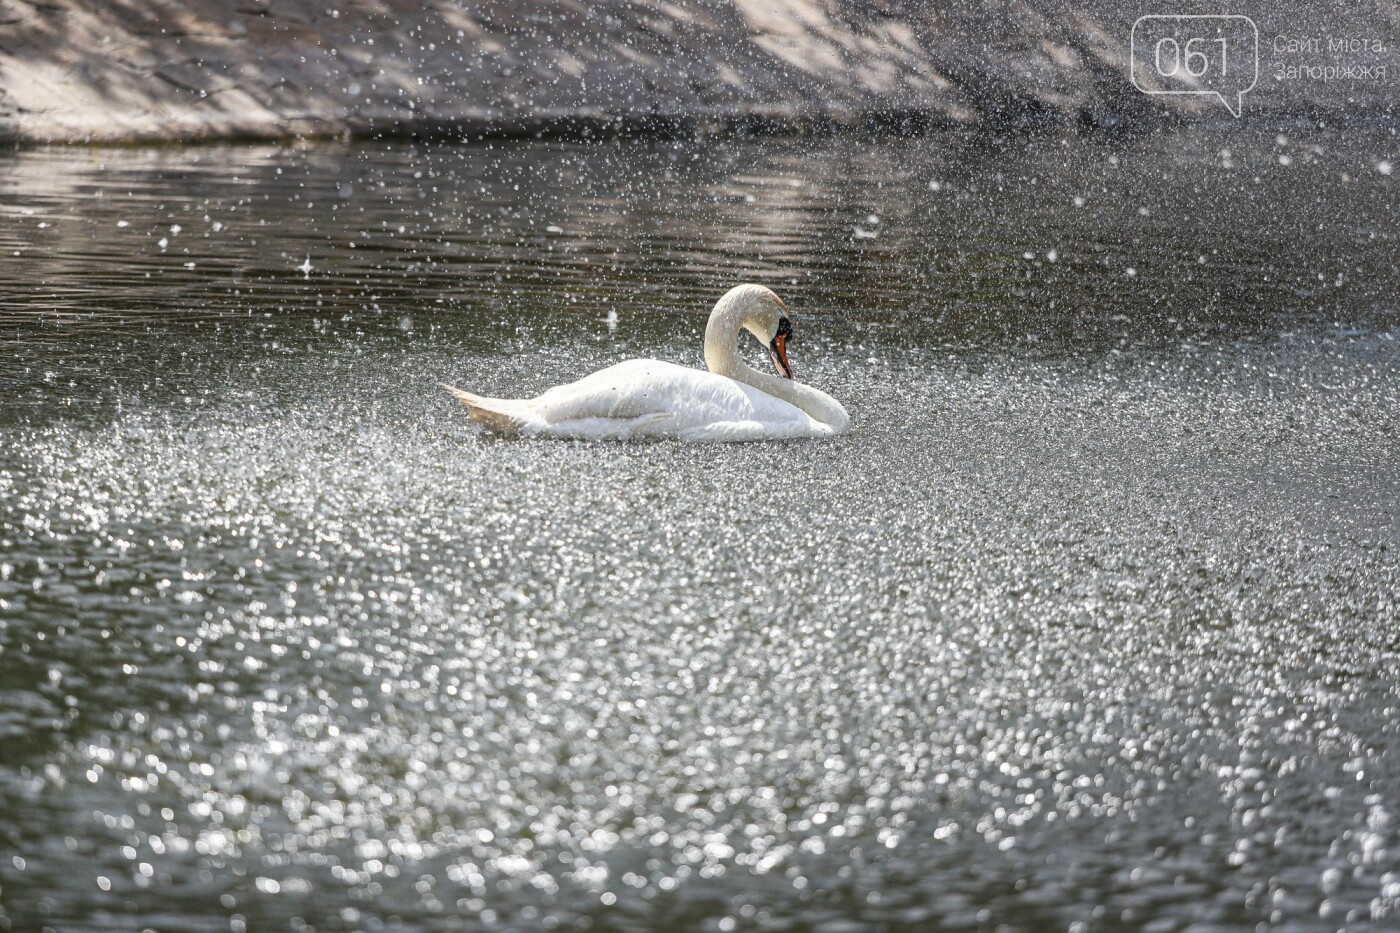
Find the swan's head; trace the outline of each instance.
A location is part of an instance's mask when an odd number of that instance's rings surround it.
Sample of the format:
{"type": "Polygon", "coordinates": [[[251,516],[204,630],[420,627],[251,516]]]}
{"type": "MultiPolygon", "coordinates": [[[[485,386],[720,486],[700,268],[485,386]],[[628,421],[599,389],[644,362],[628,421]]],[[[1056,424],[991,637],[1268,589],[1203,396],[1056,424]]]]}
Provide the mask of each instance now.
{"type": "Polygon", "coordinates": [[[787,379],[793,379],[793,371],[787,357],[786,346],[792,334],[792,323],[785,304],[772,290],[760,285],[749,284],[737,286],[728,293],[722,301],[733,300],[739,303],[743,310],[742,326],[749,331],[765,346],[780,376],[787,379]]]}

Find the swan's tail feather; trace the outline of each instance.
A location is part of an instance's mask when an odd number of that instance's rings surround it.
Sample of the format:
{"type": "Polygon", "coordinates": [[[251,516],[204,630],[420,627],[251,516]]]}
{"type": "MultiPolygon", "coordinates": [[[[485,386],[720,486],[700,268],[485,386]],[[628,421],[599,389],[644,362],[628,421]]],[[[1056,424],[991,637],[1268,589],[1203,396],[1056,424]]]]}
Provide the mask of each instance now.
{"type": "Polygon", "coordinates": [[[523,420],[505,409],[510,403],[503,400],[479,396],[443,383],[442,386],[467,407],[469,419],[492,431],[503,434],[517,434],[524,424],[523,420]]]}

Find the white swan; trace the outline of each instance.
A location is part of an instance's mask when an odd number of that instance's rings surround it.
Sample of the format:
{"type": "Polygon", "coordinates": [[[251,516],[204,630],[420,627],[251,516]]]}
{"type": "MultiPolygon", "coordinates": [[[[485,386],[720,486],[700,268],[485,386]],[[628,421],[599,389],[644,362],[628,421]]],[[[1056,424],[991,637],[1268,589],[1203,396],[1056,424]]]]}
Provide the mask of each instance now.
{"type": "Polygon", "coordinates": [[[665,437],[714,442],[823,437],[846,433],[850,418],[841,404],[821,391],[795,381],[785,351],[792,327],[781,299],[765,286],[749,284],[732,288],[715,305],[705,332],[705,355],[708,372],[650,359],[628,360],[598,371],[576,382],[550,389],[535,398],[514,400],[487,398],[445,385],[467,407],[471,419],[501,434],[560,438],[620,440],[665,437]],[[745,363],[738,355],[738,337],[745,328],[768,349],[781,378],[760,372],[745,363]]]}

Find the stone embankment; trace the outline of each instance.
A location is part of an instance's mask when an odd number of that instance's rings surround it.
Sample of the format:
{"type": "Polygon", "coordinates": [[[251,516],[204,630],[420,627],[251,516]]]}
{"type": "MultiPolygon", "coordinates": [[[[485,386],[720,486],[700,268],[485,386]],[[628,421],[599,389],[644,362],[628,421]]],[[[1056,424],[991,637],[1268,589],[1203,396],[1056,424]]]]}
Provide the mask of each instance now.
{"type": "MultiPolygon", "coordinates": [[[[23,142],[116,142],[393,134],[528,134],[551,129],[689,131],[728,127],[885,126],[1053,121],[1098,125],[1177,117],[1230,118],[1210,96],[1148,96],[1130,81],[1131,35],[1142,10],[1132,4],[1043,0],[920,2],[896,0],[290,0],[0,0],[0,140],[23,142]]],[[[1388,0],[1337,8],[1307,0],[1231,5],[1231,12],[1250,12],[1259,32],[1258,83],[1244,98],[1246,115],[1330,120],[1394,116],[1400,10],[1388,0]]],[[[1168,12],[1212,12],[1214,8],[1187,2],[1168,12]]]]}

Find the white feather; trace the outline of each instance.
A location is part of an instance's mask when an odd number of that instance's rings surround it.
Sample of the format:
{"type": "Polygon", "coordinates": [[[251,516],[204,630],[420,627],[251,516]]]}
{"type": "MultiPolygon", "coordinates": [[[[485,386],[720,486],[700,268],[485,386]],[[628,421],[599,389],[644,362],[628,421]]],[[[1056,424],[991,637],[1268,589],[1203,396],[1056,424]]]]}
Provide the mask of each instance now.
{"type": "Polygon", "coordinates": [[[647,438],[676,438],[689,441],[724,442],[826,437],[846,432],[850,420],[840,403],[810,386],[755,371],[737,358],[738,333],[747,328],[763,341],[774,334],[783,307],[774,294],[762,286],[738,286],[719,300],[707,326],[706,351],[709,373],[658,360],[636,359],[618,363],[569,384],[555,387],[532,399],[493,399],[448,387],[468,408],[471,419],[498,433],[527,436],[597,440],[629,440],[647,438]]]}

